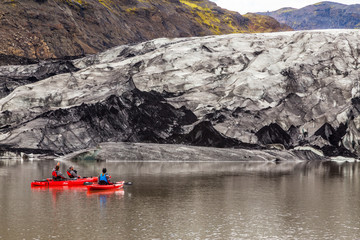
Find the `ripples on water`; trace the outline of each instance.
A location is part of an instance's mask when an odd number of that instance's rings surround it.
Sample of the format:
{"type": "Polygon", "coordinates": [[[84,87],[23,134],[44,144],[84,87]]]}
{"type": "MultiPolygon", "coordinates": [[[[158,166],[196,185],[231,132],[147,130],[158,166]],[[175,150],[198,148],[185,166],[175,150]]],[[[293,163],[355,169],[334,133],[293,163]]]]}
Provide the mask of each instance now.
{"type": "MultiPolygon", "coordinates": [[[[292,163],[232,163],[210,162],[203,163],[157,162],[107,163],[87,162],[72,163],[83,176],[96,176],[102,168],[106,167],[114,180],[134,181],[134,185],[125,187],[125,190],[94,193],[89,192],[84,188],[30,188],[31,180],[48,177],[55,162],[51,161],[25,162],[10,160],[0,160],[0,239],[98,239],[102,238],[125,239],[355,239],[360,238],[359,222],[360,218],[359,163],[312,162],[292,163]]],[[[60,170],[64,173],[68,164],[62,162],[60,170]]]]}

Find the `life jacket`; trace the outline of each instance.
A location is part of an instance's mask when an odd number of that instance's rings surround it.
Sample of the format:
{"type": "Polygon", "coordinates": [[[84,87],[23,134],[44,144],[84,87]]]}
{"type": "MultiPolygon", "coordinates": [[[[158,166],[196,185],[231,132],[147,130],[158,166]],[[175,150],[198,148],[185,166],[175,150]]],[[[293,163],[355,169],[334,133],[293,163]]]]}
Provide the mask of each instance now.
{"type": "Polygon", "coordinates": [[[74,178],[74,176],[68,171],[70,170],[67,170],[67,174],[70,178],[74,178]]]}
{"type": "Polygon", "coordinates": [[[100,174],[99,178],[99,182],[102,181],[106,181],[104,182],[109,183],[107,179],[105,174],[100,174]]]}
{"type": "Polygon", "coordinates": [[[52,176],[53,180],[61,180],[62,178],[60,174],[60,177],[57,170],[56,172],[55,168],[52,172],[52,176]]]}

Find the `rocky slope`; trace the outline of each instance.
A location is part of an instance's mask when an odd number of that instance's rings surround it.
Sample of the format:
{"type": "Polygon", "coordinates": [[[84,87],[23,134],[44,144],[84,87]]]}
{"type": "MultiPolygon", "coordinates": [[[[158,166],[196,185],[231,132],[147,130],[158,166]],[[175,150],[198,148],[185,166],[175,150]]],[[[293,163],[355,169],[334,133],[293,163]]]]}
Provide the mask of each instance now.
{"type": "Polygon", "coordinates": [[[240,32],[263,31],[278,31],[290,29],[286,26],[281,26],[270,17],[261,17],[261,24],[258,19],[244,17],[237,13],[220,8],[208,0],[90,0],[6,0],[0,2],[0,65],[11,64],[33,63],[40,59],[72,57],[95,53],[122,44],[135,43],[161,37],[180,37],[199,36],[240,32]]]}
{"type": "Polygon", "coordinates": [[[296,30],[326,29],[360,29],[360,4],[348,5],[325,1],[298,9],[292,8],[286,8],[280,9],[276,11],[270,12],[263,12],[258,14],[260,14],[273,17],[281,23],[286,24],[296,30]]]}
{"type": "Polygon", "coordinates": [[[158,39],[134,45],[123,45],[98,54],[75,60],[62,62],[47,62],[25,66],[0,66],[2,77],[19,85],[15,89],[8,88],[2,92],[3,97],[0,101],[0,142],[4,148],[31,149],[52,151],[58,153],[68,153],[97,146],[104,142],[132,142],[165,143],[245,149],[258,149],[271,148],[275,160],[281,151],[289,152],[301,159],[321,159],[325,156],[342,156],[357,157],[360,152],[359,140],[360,116],[360,61],[360,30],[337,31],[333,30],[258,34],[233,34],[229,35],[172,39],[158,39]]]}

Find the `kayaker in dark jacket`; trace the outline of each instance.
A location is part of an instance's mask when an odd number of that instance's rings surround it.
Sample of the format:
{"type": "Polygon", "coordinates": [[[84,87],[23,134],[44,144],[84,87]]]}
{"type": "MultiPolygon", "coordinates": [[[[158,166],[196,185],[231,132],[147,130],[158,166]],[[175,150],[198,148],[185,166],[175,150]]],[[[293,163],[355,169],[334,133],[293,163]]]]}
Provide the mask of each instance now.
{"type": "Polygon", "coordinates": [[[99,175],[98,180],[98,184],[102,185],[106,185],[113,184],[110,182],[110,178],[109,174],[105,173],[107,172],[107,169],[105,168],[102,169],[102,174],[99,175]]]}
{"type": "Polygon", "coordinates": [[[58,181],[58,180],[62,180],[66,179],[63,175],[59,170],[59,165],[55,166],[55,167],[52,172],[52,176],[53,180],[58,181]]]}
{"type": "Polygon", "coordinates": [[[74,178],[80,178],[80,175],[79,177],[76,170],[74,170],[73,166],[70,166],[68,170],[67,171],[67,175],[70,176],[68,177],[73,179],[74,178]]]}

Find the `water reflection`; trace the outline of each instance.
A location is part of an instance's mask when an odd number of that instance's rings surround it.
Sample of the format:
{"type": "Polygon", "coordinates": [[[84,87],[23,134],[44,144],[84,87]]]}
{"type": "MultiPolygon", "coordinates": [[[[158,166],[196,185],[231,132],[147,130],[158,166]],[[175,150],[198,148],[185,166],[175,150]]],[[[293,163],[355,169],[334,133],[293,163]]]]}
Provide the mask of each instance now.
{"type": "Polygon", "coordinates": [[[300,174],[304,175],[313,174],[321,175],[325,177],[357,177],[359,174],[359,162],[344,162],[322,161],[308,161],[306,162],[283,162],[279,163],[267,162],[250,162],[246,163],[242,162],[208,162],[204,163],[188,162],[130,162],[132,163],[120,162],[116,163],[112,162],[109,163],[101,162],[91,166],[90,169],[100,169],[105,167],[110,171],[116,174],[132,175],[133,174],[145,176],[148,175],[170,175],[174,174],[179,175],[194,175],[198,174],[203,175],[211,175],[218,174],[225,175],[234,175],[253,174],[262,175],[266,177],[294,174],[300,174]]]}
{"type": "Polygon", "coordinates": [[[299,164],[294,167],[294,171],[292,172],[301,172],[301,174],[306,175],[314,173],[328,178],[347,177],[358,177],[359,175],[359,162],[340,162],[326,161],[322,162],[310,161],[308,162],[304,162],[299,164]]]}
{"type": "MultiPolygon", "coordinates": [[[[261,174],[265,176],[274,176],[292,174],[301,174],[306,175],[315,172],[326,177],[351,177],[359,175],[359,162],[312,161],[300,162],[282,162],[278,163],[270,162],[97,162],[93,161],[89,162],[82,161],[78,162],[62,162],[59,169],[65,173],[68,166],[73,165],[85,176],[98,176],[102,168],[106,167],[110,173],[119,174],[139,174],[143,175],[164,174],[203,174],[209,174],[213,175],[214,173],[223,174],[261,174]]],[[[53,166],[57,163],[54,161],[28,161],[8,159],[0,159],[0,175],[9,171],[7,170],[1,171],[2,168],[15,167],[24,164],[30,164],[34,170],[36,169],[41,171],[41,176],[37,179],[42,179],[50,177],[53,166]]]]}
{"type": "Polygon", "coordinates": [[[122,189],[108,189],[110,190],[93,191],[87,191],[87,195],[88,197],[105,196],[109,196],[114,195],[120,198],[124,196],[124,190],[122,189]]]}
{"type": "Polygon", "coordinates": [[[26,161],[19,159],[0,159],[0,168],[3,167],[15,166],[21,164],[25,163],[23,162],[28,162],[30,161],[26,161]]]}
{"type": "Polygon", "coordinates": [[[93,191],[87,191],[87,197],[94,198],[98,198],[99,202],[101,208],[106,208],[106,205],[108,201],[111,201],[111,199],[115,199],[118,200],[122,198],[123,198],[125,193],[123,189],[110,189],[112,190],[93,191]]]}

